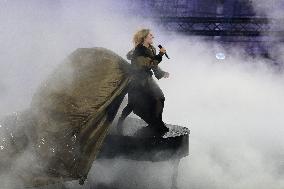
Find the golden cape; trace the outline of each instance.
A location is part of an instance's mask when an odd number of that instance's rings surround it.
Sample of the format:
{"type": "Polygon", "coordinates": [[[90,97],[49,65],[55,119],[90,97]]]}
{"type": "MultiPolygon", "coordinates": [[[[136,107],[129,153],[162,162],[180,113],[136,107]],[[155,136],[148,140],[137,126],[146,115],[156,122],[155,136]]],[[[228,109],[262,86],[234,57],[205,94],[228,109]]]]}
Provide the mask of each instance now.
{"type": "MultiPolygon", "coordinates": [[[[31,170],[22,171],[19,175],[27,186],[38,186],[62,180],[72,180],[86,177],[99,151],[103,141],[122,101],[127,92],[127,88],[131,79],[129,72],[129,63],[125,60],[113,52],[104,48],[97,47],[95,48],[80,48],[73,52],[41,85],[32,98],[30,109],[24,112],[16,115],[17,123],[10,118],[2,121],[3,127],[11,125],[20,129],[13,133],[13,138],[10,137],[10,143],[7,143],[4,150],[0,155],[3,159],[6,155],[12,158],[17,156],[27,148],[35,155],[36,161],[34,167],[30,167],[31,170]],[[21,144],[26,144],[21,146],[20,152],[14,149],[21,144]]],[[[0,164],[6,164],[0,160],[0,164]]]]}

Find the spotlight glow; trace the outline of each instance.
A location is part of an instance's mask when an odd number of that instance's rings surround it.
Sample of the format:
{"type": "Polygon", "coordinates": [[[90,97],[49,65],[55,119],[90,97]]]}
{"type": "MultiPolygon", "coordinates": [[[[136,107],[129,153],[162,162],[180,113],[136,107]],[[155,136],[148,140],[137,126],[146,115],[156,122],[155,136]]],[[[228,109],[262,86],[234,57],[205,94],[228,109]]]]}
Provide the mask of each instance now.
{"type": "Polygon", "coordinates": [[[224,60],[226,57],[224,53],[220,52],[221,53],[216,53],[216,58],[219,60],[224,60]]]}

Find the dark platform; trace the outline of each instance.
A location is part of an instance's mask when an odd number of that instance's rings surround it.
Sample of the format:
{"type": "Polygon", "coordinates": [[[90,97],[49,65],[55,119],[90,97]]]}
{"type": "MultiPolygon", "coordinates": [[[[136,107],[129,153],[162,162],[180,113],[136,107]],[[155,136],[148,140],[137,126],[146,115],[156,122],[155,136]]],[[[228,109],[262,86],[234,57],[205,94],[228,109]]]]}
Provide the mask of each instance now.
{"type": "MultiPolygon", "coordinates": [[[[105,159],[115,160],[116,158],[129,159],[142,162],[139,164],[146,167],[152,164],[146,164],[141,161],[148,161],[156,162],[165,161],[169,162],[173,169],[170,175],[171,189],[177,189],[177,185],[178,171],[180,159],[189,155],[189,150],[188,145],[190,132],[188,128],[168,124],[166,126],[171,130],[162,137],[159,137],[148,134],[141,132],[146,128],[147,124],[143,120],[129,117],[125,120],[123,128],[123,135],[118,135],[116,128],[116,122],[114,122],[109,134],[106,138],[100,153],[97,158],[97,161],[105,159]]],[[[100,183],[95,179],[89,181],[88,184],[90,189],[121,189],[117,180],[111,181],[108,183],[100,183]]],[[[49,186],[43,189],[55,188],[54,189],[69,188],[63,184],[49,186]]],[[[118,167],[110,167],[110,169],[121,169],[118,167]]],[[[159,186],[152,185],[153,188],[159,188],[159,186]]],[[[134,170],[130,170],[135,174],[136,174],[134,170]]]]}
{"type": "Polygon", "coordinates": [[[100,153],[98,159],[102,158],[109,159],[119,157],[140,161],[166,161],[172,159],[180,159],[188,155],[188,139],[190,131],[187,128],[174,125],[167,124],[167,127],[171,130],[162,137],[153,136],[149,135],[144,135],[139,134],[139,136],[135,135],[140,131],[146,128],[146,124],[142,120],[134,118],[129,118],[125,121],[124,128],[125,130],[130,129],[130,133],[128,130],[128,135],[119,135],[111,134],[106,138],[100,153]]]}
{"type": "MultiPolygon", "coordinates": [[[[180,159],[189,155],[189,137],[190,131],[185,127],[167,124],[168,129],[169,127],[169,132],[162,136],[155,136],[150,134],[147,130],[149,131],[147,125],[143,120],[134,118],[127,118],[124,123],[123,128],[123,135],[118,135],[116,131],[116,123],[114,123],[112,130],[105,140],[102,148],[97,158],[98,159],[109,159],[120,158],[129,159],[137,161],[150,161],[154,162],[163,161],[167,161],[171,162],[173,166],[173,170],[171,178],[171,189],[177,189],[177,183],[178,171],[180,159]]],[[[95,188],[103,189],[108,188],[114,188],[106,185],[101,185],[101,183],[97,183],[92,186],[95,188]]]]}
{"type": "Polygon", "coordinates": [[[181,159],[189,154],[188,145],[189,135],[190,131],[184,127],[167,124],[167,127],[171,130],[162,137],[159,137],[151,135],[137,135],[141,129],[142,130],[146,128],[146,123],[140,119],[132,118],[128,118],[125,122],[123,130],[128,130],[128,133],[125,135],[119,135],[111,134],[106,138],[100,153],[98,159],[102,158],[109,159],[113,158],[118,157],[140,161],[165,161],[173,159],[181,159]]]}

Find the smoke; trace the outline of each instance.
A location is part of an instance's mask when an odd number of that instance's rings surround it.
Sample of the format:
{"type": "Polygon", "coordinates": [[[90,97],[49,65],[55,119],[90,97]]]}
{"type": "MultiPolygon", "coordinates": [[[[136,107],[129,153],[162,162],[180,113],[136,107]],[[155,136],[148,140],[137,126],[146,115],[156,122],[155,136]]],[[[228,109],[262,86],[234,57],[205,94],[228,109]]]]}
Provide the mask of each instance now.
{"type": "MultiPolygon", "coordinates": [[[[228,50],[210,42],[205,42],[200,38],[184,36],[176,33],[168,33],[151,21],[128,14],[126,2],[108,1],[86,1],[64,0],[58,1],[36,0],[27,1],[0,1],[0,19],[1,23],[0,34],[0,72],[1,76],[0,85],[0,116],[7,115],[13,112],[27,108],[36,89],[41,83],[69,53],[78,48],[100,46],[108,48],[112,50],[123,57],[133,47],[131,42],[134,31],[142,27],[151,28],[155,36],[156,47],[159,42],[166,48],[171,59],[164,59],[160,66],[164,70],[170,72],[170,78],[157,81],[166,96],[164,115],[165,122],[185,126],[191,129],[190,142],[190,156],[181,160],[178,181],[178,186],[183,189],[192,188],[205,189],[209,188],[258,189],[266,188],[279,189],[284,187],[283,159],[284,155],[283,122],[284,90],[283,83],[284,79],[282,73],[277,73],[265,60],[257,58],[253,59],[245,56],[242,49],[235,48],[228,50]],[[219,51],[226,55],[225,60],[218,60],[215,56],[219,51]]],[[[170,188],[169,181],[171,165],[166,163],[159,163],[151,164],[152,168],[145,169],[133,162],[119,159],[112,161],[102,161],[96,162],[89,176],[89,181],[98,179],[105,183],[119,183],[125,188],[129,187],[146,188],[147,183],[157,183],[160,188],[170,188]],[[126,185],[134,180],[138,180],[136,184],[126,185]]],[[[255,1],[255,9],[267,15],[280,16],[278,9],[268,10],[274,4],[264,1],[255,1]]],[[[80,187],[72,182],[65,185],[71,188],[80,187]]],[[[17,161],[17,165],[24,164],[27,158],[17,161]]],[[[0,183],[8,178],[3,176],[0,183]]],[[[145,161],[143,165],[151,165],[145,161]]],[[[15,187],[6,185],[10,189],[15,187]]]]}
{"type": "Polygon", "coordinates": [[[252,0],[251,2],[253,6],[255,11],[256,11],[257,15],[264,15],[270,18],[283,18],[283,11],[281,11],[281,7],[283,7],[284,3],[283,1],[279,0],[272,0],[268,2],[263,0],[252,0]]]}
{"type": "MultiPolygon", "coordinates": [[[[186,163],[188,169],[183,168],[180,175],[188,178],[187,182],[180,182],[183,187],[194,186],[190,188],[283,188],[283,174],[279,173],[283,167],[283,140],[281,136],[283,132],[281,116],[283,88],[283,76],[275,75],[271,69],[260,60],[255,61],[242,59],[241,57],[233,57],[221,62],[213,62],[208,53],[192,51],[183,56],[179,54],[178,65],[184,69],[173,69],[174,65],[169,66],[168,70],[171,70],[172,76],[170,83],[175,86],[173,91],[165,81],[161,82],[167,97],[164,118],[169,121],[174,120],[181,125],[189,126],[192,132],[191,136],[190,151],[191,155],[186,163]]],[[[170,51],[173,57],[174,51],[170,51]]]]}
{"type": "Polygon", "coordinates": [[[275,32],[279,32],[280,30],[280,35],[276,34],[273,36],[271,36],[267,39],[269,39],[273,42],[270,43],[270,50],[269,52],[271,57],[275,59],[283,60],[284,58],[282,51],[283,53],[282,36],[281,31],[283,31],[283,22],[284,14],[282,10],[283,5],[284,7],[284,2],[280,0],[273,0],[268,2],[263,0],[253,0],[249,2],[251,2],[257,15],[261,15],[262,17],[266,17],[270,20],[268,25],[271,31],[275,32]]]}

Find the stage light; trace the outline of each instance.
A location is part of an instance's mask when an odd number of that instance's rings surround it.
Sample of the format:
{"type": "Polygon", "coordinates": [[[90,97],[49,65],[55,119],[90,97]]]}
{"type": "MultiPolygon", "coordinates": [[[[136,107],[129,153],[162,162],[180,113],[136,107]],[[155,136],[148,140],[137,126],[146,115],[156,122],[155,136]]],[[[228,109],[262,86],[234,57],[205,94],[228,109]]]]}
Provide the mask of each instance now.
{"type": "Polygon", "coordinates": [[[227,57],[226,56],[224,53],[220,52],[221,53],[216,53],[216,58],[219,60],[223,60],[227,57]]]}

